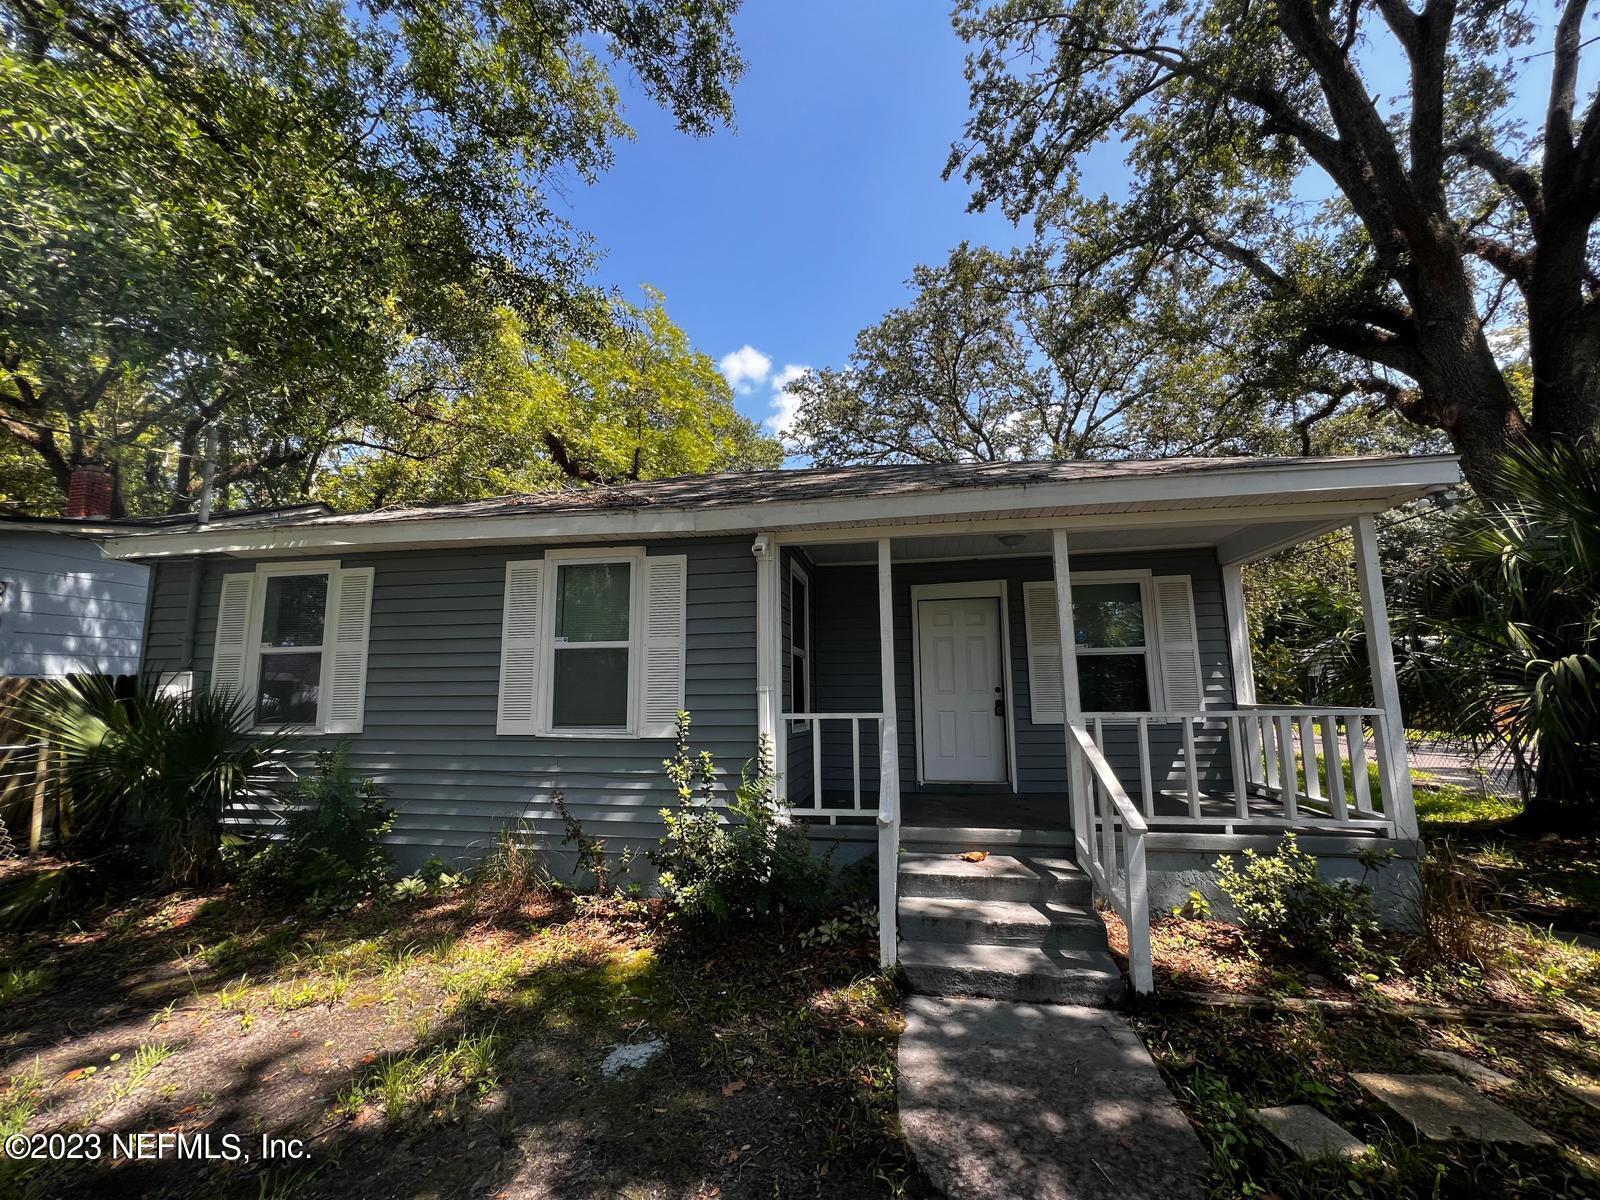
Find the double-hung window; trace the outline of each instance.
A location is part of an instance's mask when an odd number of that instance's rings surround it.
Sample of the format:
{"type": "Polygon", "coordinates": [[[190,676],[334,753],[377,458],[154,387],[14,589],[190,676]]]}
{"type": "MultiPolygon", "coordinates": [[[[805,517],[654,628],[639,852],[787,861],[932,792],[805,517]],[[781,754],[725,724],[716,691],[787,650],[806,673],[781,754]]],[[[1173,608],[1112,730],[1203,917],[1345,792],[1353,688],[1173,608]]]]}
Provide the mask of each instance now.
{"type": "MultiPolygon", "coordinates": [[[[264,564],[252,572],[226,574],[221,582],[210,683],[212,690],[239,698],[248,706],[254,728],[300,732],[355,733],[363,730],[366,676],[374,570],[370,567],[346,567],[335,560],[291,565],[264,564]]],[[[192,677],[182,672],[162,677],[162,687],[181,692],[192,686],[192,677]]]]}
{"type": "MultiPolygon", "coordinates": [[[[789,684],[788,708],[791,713],[804,713],[809,711],[812,700],[810,657],[811,608],[808,576],[797,563],[791,563],[789,575],[789,684]]],[[[809,727],[806,722],[795,722],[795,728],[800,729],[809,727]]]]}
{"type": "Polygon", "coordinates": [[[1150,711],[1151,704],[1151,665],[1147,631],[1145,586],[1141,580],[1082,582],[1075,580],[1072,585],[1072,605],[1081,706],[1084,712],[1150,711]]]}
{"type": "Polygon", "coordinates": [[[545,735],[573,737],[672,737],[678,712],[683,708],[687,637],[687,559],[685,555],[649,554],[638,548],[579,550],[552,548],[542,558],[510,561],[506,567],[497,730],[500,734],[545,735]]]}
{"type": "Polygon", "coordinates": [[[255,669],[254,723],[259,726],[300,728],[318,726],[328,630],[328,608],[331,572],[268,575],[264,580],[260,632],[255,669]]]}
{"type": "Polygon", "coordinates": [[[555,562],[555,595],[552,663],[551,727],[555,730],[584,730],[627,731],[631,724],[631,673],[633,572],[636,564],[632,559],[555,562]]]}

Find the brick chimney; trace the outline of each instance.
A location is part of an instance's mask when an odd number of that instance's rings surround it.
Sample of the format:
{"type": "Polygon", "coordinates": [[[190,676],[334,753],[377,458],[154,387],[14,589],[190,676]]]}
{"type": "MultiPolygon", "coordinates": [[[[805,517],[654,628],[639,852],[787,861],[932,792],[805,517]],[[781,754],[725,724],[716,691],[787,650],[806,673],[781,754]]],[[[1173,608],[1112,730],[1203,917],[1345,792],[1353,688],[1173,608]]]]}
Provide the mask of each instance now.
{"type": "Polygon", "coordinates": [[[71,478],[65,514],[66,518],[93,519],[110,517],[114,488],[111,473],[104,467],[90,464],[75,467],[71,478]]]}

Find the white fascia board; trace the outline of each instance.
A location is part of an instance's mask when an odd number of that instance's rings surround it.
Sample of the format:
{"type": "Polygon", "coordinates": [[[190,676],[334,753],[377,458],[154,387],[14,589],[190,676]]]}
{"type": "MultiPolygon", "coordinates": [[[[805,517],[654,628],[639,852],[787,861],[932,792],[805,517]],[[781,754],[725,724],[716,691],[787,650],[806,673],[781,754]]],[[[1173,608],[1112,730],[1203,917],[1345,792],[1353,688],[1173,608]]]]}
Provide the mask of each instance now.
{"type": "Polygon", "coordinates": [[[1456,456],[1378,459],[1368,463],[1318,462],[1269,467],[1241,467],[1153,476],[1129,476],[984,488],[962,487],[892,496],[828,498],[753,504],[494,517],[445,517],[359,523],[331,522],[254,530],[222,529],[124,537],[106,543],[107,554],[120,558],[158,558],[197,553],[278,555],[335,550],[355,551],[570,540],[600,541],[723,534],[852,524],[877,525],[928,519],[1002,519],[1020,510],[1088,508],[1129,503],[1162,505],[1191,510],[1215,501],[1259,497],[1266,503],[1291,493],[1299,504],[1346,502],[1351,512],[1380,510],[1460,482],[1456,456]]]}

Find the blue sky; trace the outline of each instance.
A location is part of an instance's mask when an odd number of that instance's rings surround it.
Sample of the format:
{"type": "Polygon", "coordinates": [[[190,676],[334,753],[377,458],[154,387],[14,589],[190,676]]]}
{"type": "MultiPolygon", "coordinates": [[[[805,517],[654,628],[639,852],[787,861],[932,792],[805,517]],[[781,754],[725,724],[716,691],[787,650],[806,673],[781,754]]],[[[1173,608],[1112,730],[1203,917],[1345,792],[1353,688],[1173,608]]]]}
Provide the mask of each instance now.
{"type": "Polygon", "coordinates": [[[1000,213],[967,214],[965,185],[939,179],[950,144],[959,136],[967,109],[962,45],[951,30],[945,4],[909,0],[749,0],[736,19],[736,33],[749,70],[735,92],[738,128],[698,140],[678,133],[667,116],[636,92],[626,92],[627,114],[639,137],[617,147],[615,165],[594,185],[569,191],[571,217],[607,251],[598,278],[637,299],[640,284],[664,291],[669,311],[701,350],[720,360],[749,347],[755,352],[731,361],[750,369],[739,381],[739,408],[755,419],[768,418],[785,367],[840,365],[848,355],[857,331],[906,298],[904,282],[917,263],[939,261],[962,239],[1008,245],[1016,236],[1000,213]]]}
{"type": "MultiPolygon", "coordinates": [[[[940,178],[951,142],[959,137],[968,110],[963,51],[940,0],[747,0],[734,25],[749,71],[736,89],[737,127],[700,140],[677,133],[669,116],[623,80],[625,109],[638,138],[617,145],[615,165],[592,186],[575,185],[568,193],[570,217],[605,250],[598,280],[636,299],[644,283],[664,291],[671,315],[735,382],[740,409],[759,422],[772,419],[783,382],[801,368],[843,364],[857,332],[906,299],[905,280],[917,264],[939,262],[961,240],[1007,246],[1019,236],[999,212],[966,213],[966,185],[940,178]]],[[[1543,28],[1525,53],[1534,53],[1515,104],[1516,115],[1538,122],[1548,86],[1550,32],[1543,28]]],[[[1123,174],[1121,146],[1098,149],[1084,172],[1085,191],[1116,190],[1123,174]]],[[[1366,65],[1371,78],[1405,89],[1397,46],[1379,42],[1366,65]]],[[[1581,96],[1600,72],[1600,54],[1584,62],[1581,96]]],[[[1308,178],[1304,194],[1314,197],[1318,186],[1308,178]]]]}

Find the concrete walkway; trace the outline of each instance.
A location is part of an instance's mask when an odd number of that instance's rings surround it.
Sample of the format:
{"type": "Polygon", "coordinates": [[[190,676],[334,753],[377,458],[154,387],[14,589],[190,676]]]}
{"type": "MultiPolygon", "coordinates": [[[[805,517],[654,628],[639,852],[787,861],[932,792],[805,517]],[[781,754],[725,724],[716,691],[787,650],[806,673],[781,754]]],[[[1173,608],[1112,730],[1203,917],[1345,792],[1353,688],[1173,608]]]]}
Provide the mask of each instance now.
{"type": "Polygon", "coordinates": [[[1139,1038],[1118,1015],[1101,1009],[913,995],[906,1003],[907,1026],[899,1045],[899,1108],[904,1131],[913,1153],[934,1184],[953,1200],[1012,1197],[1030,1200],[1140,1200],[1188,1200],[1201,1197],[1207,1157],[1139,1038]]]}

